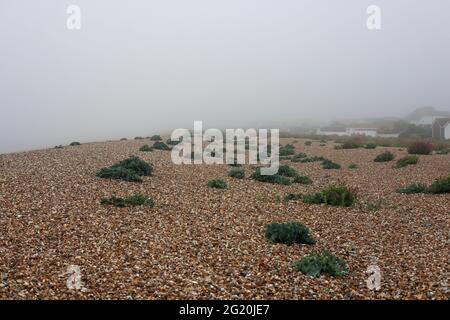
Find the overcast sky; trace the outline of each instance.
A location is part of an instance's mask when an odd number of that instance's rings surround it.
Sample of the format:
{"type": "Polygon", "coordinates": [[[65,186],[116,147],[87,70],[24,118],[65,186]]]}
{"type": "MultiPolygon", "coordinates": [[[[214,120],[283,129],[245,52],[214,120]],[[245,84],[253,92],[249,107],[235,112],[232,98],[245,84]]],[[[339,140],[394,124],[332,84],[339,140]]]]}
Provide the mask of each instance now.
{"type": "Polygon", "coordinates": [[[207,127],[226,126],[230,128],[269,121],[295,121],[349,117],[386,116],[402,116],[415,107],[430,106],[450,111],[450,0],[440,0],[157,0],[114,1],[110,0],[0,0],[0,153],[63,144],[73,141],[90,141],[149,135],[179,127],[192,128],[194,120],[203,120],[207,127]],[[366,8],[372,4],[378,5],[382,11],[382,30],[371,31],[366,28],[366,8]],[[75,4],[81,8],[81,30],[69,31],[66,26],[67,6],[75,4]]]}

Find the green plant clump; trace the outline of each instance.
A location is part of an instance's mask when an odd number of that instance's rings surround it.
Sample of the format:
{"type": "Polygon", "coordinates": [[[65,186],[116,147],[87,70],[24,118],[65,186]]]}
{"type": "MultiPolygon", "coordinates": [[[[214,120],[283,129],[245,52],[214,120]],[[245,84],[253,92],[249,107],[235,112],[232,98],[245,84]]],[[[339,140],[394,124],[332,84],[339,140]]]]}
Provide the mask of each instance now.
{"type": "Polygon", "coordinates": [[[293,145],[289,144],[286,144],[288,145],[279,148],[279,156],[287,156],[294,155],[295,153],[295,148],[293,145]]]}
{"type": "Polygon", "coordinates": [[[142,182],[141,176],[149,176],[152,174],[153,168],[151,164],[149,164],[135,156],[131,156],[131,157],[109,167],[100,169],[96,174],[98,177],[103,178],[121,180],[135,182],[142,182]]]}
{"type": "Polygon", "coordinates": [[[425,185],[421,183],[415,183],[403,188],[399,188],[395,191],[398,193],[404,194],[408,194],[427,193],[428,191],[428,187],[425,185]]]}
{"type": "Polygon", "coordinates": [[[178,140],[180,141],[175,140],[171,140],[170,137],[168,140],[167,138],[166,144],[169,145],[176,145],[180,143],[182,139],[178,140]]]}
{"type": "Polygon", "coordinates": [[[356,199],[356,195],[350,190],[345,186],[330,186],[325,189],[321,192],[324,198],[324,203],[335,206],[343,206],[347,207],[352,205],[356,199]]]}
{"type": "Polygon", "coordinates": [[[405,166],[417,164],[419,159],[417,156],[412,155],[410,156],[406,156],[398,160],[397,159],[396,166],[394,167],[398,168],[407,167],[405,166]]]}
{"type": "Polygon", "coordinates": [[[431,193],[436,194],[450,193],[450,174],[449,176],[441,178],[436,179],[430,187],[429,190],[431,193]]]}
{"type": "Polygon", "coordinates": [[[150,137],[150,140],[153,141],[162,141],[162,139],[160,135],[154,135],[150,137]]]}
{"type": "Polygon", "coordinates": [[[152,148],[155,149],[167,151],[167,150],[171,150],[169,146],[167,146],[164,142],[158,141],[157,141],[153,144],[152,148]]]}
{"type": "Polygon", "coordinates": [[[345,186],[329,186],[320,192],[311,194],[303,195],[303,202],[310,204],[320,204],[322,203],[334,206],[343,206],[347,207],[352,205],[356,199],[356,195],[345,186]]]}
{"type": "Polygon", "coordinates": [[[365,145],[365,149],[375,149],[377,146],[377,144],[372,142],[370,142],[365,145]]]}
{"type": "Polygon", "coordinates": [[[313,162],[322,161],[327,160],[324,157],[320,156],[313,156],[309,157],[303,158],[296,162],[304,163],[306,163],[313,162]]]}
{"type": "Polygon", "coordinates": [[[281,243],[289,245],[296,244],[314,244],[315,242],[314,238],[311,236],[310,231],[307,227],[300,223],[295,221],[290,221],[286,223],[273,223],[266,225],[265,230],[265,235],[268,240],[273,243],[281,243]]]}
{"type": "Polygon", "coordinates": [[[291,157],[291,161],[294,162],[301,162],[301,159],[303,159],[307,157],[307,155],[305,153],[301,152],[291,157]]]}
{"type": "Polygon", "coordinates": [[[348,168],[351,169],[356,169],[359,167],[355,164],[353,163],[349,165],[348,168]]]}
{"type": "Polygon", "coordinates": [[[386,162],[391,161],[395,158],[394,153],[393,155],[390,151],[386,151],[380,154],[375,157],[374,162],[386,162]]]}
{"type": "Polygon", "coordinates": [[[307,185],[312,183],[312,180],[307,176],[302,176],[298,175],[293,178],[292,183],[295,183],[307,185]]]}
{"type": "Polygon", "coordinates": [[[279,168],[278,173],[279,175],[287,177],[295,177],[298,175],[296,170],[295,169],[290,167],[287,165],[281,165],[279,168]]]}
{"type": "Polygon", "coordinates": [[[325,169],[340,169],[341,167],[342,166],[338,164],[333,162],[333,161],[326,159],[322,161],[322,168],[325,169]]]}
{"type": "Polygon", "coordinates": [[[342,142],[341,149],[356,149],[361,147],[361,144],[357,142],[353,141],[345,141],[343,144],[342,142]]]}
{"type": "Polygon", "coordinates": [[[302,200],[303,197],[302,194],[297,194],[289,193],[291,194],[287,194],[284,198],[284,202],[293,201],[302,200]]]}
{"type": "Polygon", "coordinates": [[[244,179],[245,177],[245,173],[244,169],[233,169],[229,171],[228,175],[231,177],[239,179],[244,179]]]}
{"type": "Polygon", "coordinates": [[[291,183],[290,179],[286,177],[282,176],[278,174],[270,175],[262,175],[261,172],[261,168],[259,167],[257,168],[256,168],[254,173],[251,175],[252,179],[262,182],[285,185],[290,185],[291,183]]]}
{"type": "Polygon", "coordinates": [[[344,260],[331,254],[329,251],[324,251],[320,253],[313,253],[303,257],[299,260],[294,263],[294,267],[299,271],[308,276],[312,277],[316,277],[323,274],[336,277],[337,276],[342,276],[348,273],[348,268],[344,260]]]}
{"type": "Polygon", "coordinates": [[[212,179],[214,180],[209,180],[207,184],[209,188],[223,189],[227,189],[228,187],[227,183],[224,180],[220,179],[212,179]]]}
{"type": "Polygon", "coordinates": [[[70,145],[71,146],[77,146],[81,145],[81,143],[76,141],[75,142],[71,142],[70,145]]]}
{"type": "Polygon", "coordinates": [[[146,152],[150,152],[154,150],[150,147],[150,146],[146,144],[146,145],[141,146],[139,150],[139,151],[146,152]]]}

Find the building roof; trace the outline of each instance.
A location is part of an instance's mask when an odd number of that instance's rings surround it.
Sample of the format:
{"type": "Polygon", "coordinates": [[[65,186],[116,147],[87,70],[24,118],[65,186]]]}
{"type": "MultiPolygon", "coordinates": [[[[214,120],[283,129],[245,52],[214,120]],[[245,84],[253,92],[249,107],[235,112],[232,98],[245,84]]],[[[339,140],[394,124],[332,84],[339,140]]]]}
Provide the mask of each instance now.
{"type": "Polygon", "coordinates": [[[450,118],[439,118],[435,119],[435,120],[433,124],[436,123],[441,127],[443,127],[450,122],[450,118]]]}
{"type": "Polygon", "coordinates": [[[436,109],[432,107],[423,107],[415,110],[405,117],[406,120],[412,121],[416,121],[420,120],[425,117],[446,117],[450,116],[450,113],[446,111],[441,111],[436,109]]]}

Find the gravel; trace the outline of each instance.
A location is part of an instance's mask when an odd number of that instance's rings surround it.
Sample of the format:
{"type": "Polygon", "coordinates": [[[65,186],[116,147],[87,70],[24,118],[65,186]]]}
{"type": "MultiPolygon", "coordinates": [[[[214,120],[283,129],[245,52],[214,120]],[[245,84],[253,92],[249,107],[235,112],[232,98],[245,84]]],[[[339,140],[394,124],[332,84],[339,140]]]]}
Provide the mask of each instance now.
{"type": "MultiPolygon", "coordinates": [[[[318,162],[301,164],[282,160],[313,180],[311,185],[296,184],[284,186],[228,177],[229,165],[173,165],[168,151],[139,152],[139,147],[149,141],[124,141],[84,144],[77,146],[0,155],[0,299],[331,299],[448,299],[450,195],[413,194],[405,195],[396,193],[394,189],[418,182],[429,184],[435,179],[450,173],[450,155],[419,156],[419,164],[396,169],[393,162],[381,163],[373,162],[374,157],[386,149],[393,152],[397,159],[406,155],[406,151],[390,148],[335,150],[333,144],[305,146],[303,140],[297,138],[296,151],[327,158],[342,165],[341,170],[323,170],[318,162]],[[360,204],[349,208],[305,204],[300,201],[282,202],[283,197],[289,193],[315,192],[332,183],[342,183],[357,190],[360,204]],[[292,263],[304,255],[325,249],[346,260],[350,273],[340,278],[325,277],[309,278],[292,268],[292,263]],[[95,171],[131,156],[137,155],[154,166],[154,176],[143,178],[143,184],[102,179],[95,177],[95,171]],[[264,226],[269,223],[296,220],[309,227],[316,241],[315,246],[272,244],[264,238],[264,226]],[[124,196],[139,192],[155,199],[155,208],[143,206],[120,208],[100,205],[100,199],[113,195],[124,196]],[[367,267],[375,263],[381,270],[381,290],[375,291],[367,289],[367,267]],[[80,266],[82,289],[74,290],[67,287],[67,268],[72,265],[80,266]],[[226,180],[230,188],[223,190],[207,188],[207,181],[217,178],[226,180]],[[372,211],[365,208],[365,203],[381,200],[380,210],[372,211]],[[358,169],[347,169],[350,163],[356,163],[358,169]]],[[[245,166],[247,178],[252,172],[252,166],[245,166]]],[[[293,141],[282,138],[283,145],[293,141]]]]}

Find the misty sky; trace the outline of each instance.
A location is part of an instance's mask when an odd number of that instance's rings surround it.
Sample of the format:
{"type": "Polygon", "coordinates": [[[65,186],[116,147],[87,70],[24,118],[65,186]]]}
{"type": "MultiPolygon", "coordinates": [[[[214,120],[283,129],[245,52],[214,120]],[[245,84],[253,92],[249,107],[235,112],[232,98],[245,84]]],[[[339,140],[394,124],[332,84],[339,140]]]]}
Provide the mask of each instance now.
{"type": "Polygon", "coordinates": [[[239,127],[276,121],[292,123],[313,119],[324,120],[334,118],[378,116],[402,116],[417,107],[430,106],[450,111],[450,0],[444,0],[171,0],[70,0],[0,0],[0,152],[4,152],[64,144],[74,141],[91,141],[150,135],[178,127],[192,128],[194,120],[203,120],[206,127],[239,127]],[[369,31],[366,26],[366,9],[371,4],[379,5],[382,11],[382,31],[369,31]],[[81,31],[70,31],[66,28],[67,8],[71,3],[81,7],[81,31]]]}

